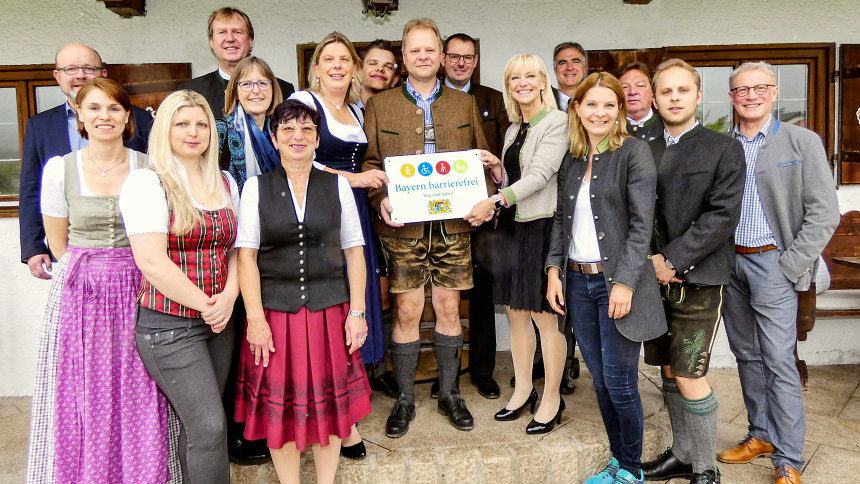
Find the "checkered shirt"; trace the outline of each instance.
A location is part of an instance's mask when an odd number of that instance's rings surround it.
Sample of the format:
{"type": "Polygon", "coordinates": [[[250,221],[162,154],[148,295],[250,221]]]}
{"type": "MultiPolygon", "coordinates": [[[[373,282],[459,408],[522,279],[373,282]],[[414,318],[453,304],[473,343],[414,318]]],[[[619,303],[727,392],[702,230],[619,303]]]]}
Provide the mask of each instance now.
{"type": "Polygon", "coordinates": [[[746,175],[740,220],[735,232],[735,244],[746,247],[760,247],[768,245],[778,245],[770,227],[761,203],[756,181],[756,173],[757,161],[760,150],[765,143],[767,134],[773,122],[772,115],[765,124],[753,138],[748,138],[741,133],[738,124],[733,131],[732,135],[742,143],[745,154],[746,164],[746,175]]]}
{"type": "MultiPolygon", "coordinates": [[[[408,77],[405,85],[407,90],[414,98],[417,106],[423,109],[424,117],[424,122],[425,126],[432,126],[433,122],[431,106],[440,92],[441,84],[438,79],[434,88],[429,97],[425,98],[422,95],[418,90],[413,87],[408,77]]],[[[436,153],[435,143],[424,143],[424,153],[436,153]]]]}

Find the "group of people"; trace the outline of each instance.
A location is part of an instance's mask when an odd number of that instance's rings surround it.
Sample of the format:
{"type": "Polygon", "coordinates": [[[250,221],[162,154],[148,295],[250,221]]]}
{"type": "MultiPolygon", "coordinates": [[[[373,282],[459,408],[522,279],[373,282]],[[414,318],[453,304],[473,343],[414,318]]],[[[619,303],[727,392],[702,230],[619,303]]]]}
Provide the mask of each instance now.
{"type": "Polygon", "coordinates": [[[796,291],[806,290],[839,216],[823,145],[813,132],[780,122],[771,112],[779,89],[773,67],[761,62],[743,64],[731,73],[729,94],[740,122],[727,135],[707,129],[694,117],[703,96],[698,72],[681,59],[666,59],[653,74],[643,63],[628,63],[618,73],[588,73],[585,48],[566,41],[554,49],[555,88],[543,60],[533,54],[514,55],[505,66],[501,93],[471,81],[478,63],[477,42],[465,33],[443,38],[432,19],[408,21],[402,39],[403,80],[391,43],[376,40],[360,53],[337,31],[319,41],[308,69],[308,90],[296,92],[251,51],[254,35],[249,17],[227,6],[209,17],[208,36],[219,70],[188,82],[161,103],[154,118],[131,105],[127,91],[107,76],[97,52],[74,43],[57,52],[54,75],[68,102],[32,118],[27,125],[21,177],[21,255],[35,277],[53,279],[40,341],[27,482],[230,482],[229,457],[244,463],[272,459],[280,482],[299,482],[301,452],[312,448],[318,482],[333,482],[341,455],[360,459],[367,454],[356,424],[371,412],[371,387],[395,398],[384,431],[389,438],[403,437],[415,416],[415,379],[420,349],[419,326],[429,280],[436,319],[433,340],[439,378],[430,391],[453,428],[470,431],[476,424],[458,387],[463,336],[459,312],[461,291],[470,291],[470,379],[484,398],[500,398],[501,391],[493,376],[495,357],[494,305],[505,305],[510,326],[515,388],[494,419],[515,422],[527,407],[532,415],[526,434],[546,434],[562,419],[565,395],[574,391],[574,341],[591,375],[613,456],[586,484],[625,484],[682,477],[699,484],[720,482],[716,459],[730,464],[772,453],[777,484],[800,483],[804,421],[800,383],[793,361],[796,291]],[[402,224],[393,220],[383,161],[388,156],[479,149],[488,193],[462,219],[402,224]],[[705,378],[719,321],[724,319],[749,415],[749,434],[739,445],[716,456],[718,400],[705,378]],[[638,360],[644,342],[646,363],[661,367],[674,445],[651,462],[642,462],[643,412],[638,389],[638,360]],[[533,381],[542,376],[545,382],[540,397],[533,381]]]}

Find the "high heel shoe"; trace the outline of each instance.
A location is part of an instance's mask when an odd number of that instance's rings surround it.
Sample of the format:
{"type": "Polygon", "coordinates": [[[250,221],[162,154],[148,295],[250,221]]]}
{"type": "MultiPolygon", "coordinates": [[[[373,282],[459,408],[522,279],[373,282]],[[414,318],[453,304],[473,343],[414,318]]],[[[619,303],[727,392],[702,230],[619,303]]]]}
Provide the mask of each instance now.
{"type": "Polygon", "coordinates": [[[538,399],[538,395],[535,389],[533,388],[527,400],[523,405],[516,409],[512,410],[505,408],[494,414],[495,421],[513,421],[518,419],[521,412],[526,406],[530,405],[531,413],[534,415],[536,403],[538,399]]]}
{"type": "Polygon", "coordinates": [[[365,443],[361,440],[359,443],[349,446],[341,446],[340,450],[340,454],[345,457],[351,459],[357,460],[364,459],[367,455],[365,443]]]}
{"type": "Polygon", "coordinates": [[[552,431],[556,423],[560,424],[562,412],[565,408],[565,402],[562,397],[556,416],[548,422],[544,423],[532,419],[526,429],[526,433],[529,435],[543,434],[552,431]]]}

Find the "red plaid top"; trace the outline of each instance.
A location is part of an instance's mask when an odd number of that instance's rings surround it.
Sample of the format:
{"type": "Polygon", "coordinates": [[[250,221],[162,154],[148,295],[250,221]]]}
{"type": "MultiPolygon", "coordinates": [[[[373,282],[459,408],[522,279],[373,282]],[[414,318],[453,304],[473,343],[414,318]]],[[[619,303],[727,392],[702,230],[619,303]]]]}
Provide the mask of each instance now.
{"type": "MultiPolygon", "coordinates": [[[[226,283],[228,270],[227,265],[227,253],[234,246],[237,233],[237,220],[233,210],[227,207],[212,211],[199,210],[203,218],[203,224],[197,223],[190,232],[182,236],[169,232],[167,249],[169,258],[184,272],[193,283],[209,296],[222,292],[226,283]]],[[[200,318],[200,312],[170,300],[155,288],[147,279],[144,278],[138,295],[141,306],[157,311],[177,316],[191,318],[200,318]]],[[[173,215],[171,214],[170,227],[173,223],[173,215]]]]}

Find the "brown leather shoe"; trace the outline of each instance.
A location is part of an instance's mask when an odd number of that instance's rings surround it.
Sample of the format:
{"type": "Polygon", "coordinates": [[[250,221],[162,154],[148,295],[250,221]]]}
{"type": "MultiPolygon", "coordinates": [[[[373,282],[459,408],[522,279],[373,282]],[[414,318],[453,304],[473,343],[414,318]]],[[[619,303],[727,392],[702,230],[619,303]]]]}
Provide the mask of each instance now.
{"type": "Polygon", "coordinates": [[[736,446],[718,454],[717,458],[722,462],[733,464],[748,463],[758,456],[769,456],[774,450],[773,446],[769,443],[748,435],[747,437],[736,446]]]}
{"type": "Polygon", "coordinates": [[[801,479],[798,470],[791,466],[784,463],[775,469],[776,477],[775,484],[801,484],[801,479]]]}

